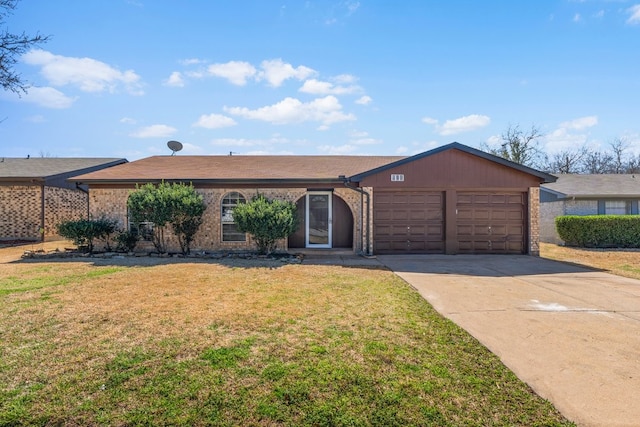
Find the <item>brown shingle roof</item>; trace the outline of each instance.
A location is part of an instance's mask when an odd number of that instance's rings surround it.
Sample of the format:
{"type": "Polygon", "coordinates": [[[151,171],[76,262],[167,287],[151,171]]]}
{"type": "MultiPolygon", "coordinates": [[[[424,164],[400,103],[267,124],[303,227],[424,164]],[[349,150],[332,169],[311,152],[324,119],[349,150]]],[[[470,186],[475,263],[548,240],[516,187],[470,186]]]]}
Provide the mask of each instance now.
{"type": "Polygon", "coordinates": [[[114,167],[75,177],[74,180],[85,183],[130,182],[141,182],[162,180],[201,181],[225,181],[294,180],[298,181],[309,180],[317,181],[326,180],[335,180],[341,175],[352,176],[404,158],[397,156],[249,156],[234,155],[232,156],[154,156],[114,167]]]}

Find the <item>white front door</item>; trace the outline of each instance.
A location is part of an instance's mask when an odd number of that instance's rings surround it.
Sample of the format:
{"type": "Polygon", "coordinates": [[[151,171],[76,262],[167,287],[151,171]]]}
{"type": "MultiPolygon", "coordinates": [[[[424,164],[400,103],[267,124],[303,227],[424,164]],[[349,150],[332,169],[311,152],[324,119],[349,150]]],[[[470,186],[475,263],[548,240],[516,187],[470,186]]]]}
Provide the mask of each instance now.
{"type": "Polygon", "coordinates": [[[332,192],[309,192],[306,196],[306,247],[311,248],[331,248],[332,243],[331,239],[332,231],[332,203],[331,205],[332,196],[332,192]]]}

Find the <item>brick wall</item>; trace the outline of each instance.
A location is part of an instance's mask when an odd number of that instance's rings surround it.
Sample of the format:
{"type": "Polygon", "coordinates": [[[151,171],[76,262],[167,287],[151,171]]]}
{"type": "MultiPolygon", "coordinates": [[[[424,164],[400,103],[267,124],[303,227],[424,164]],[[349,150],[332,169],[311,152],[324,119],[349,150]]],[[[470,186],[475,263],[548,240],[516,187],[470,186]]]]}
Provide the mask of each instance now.
{"type": "MultiPolygon", "coordinates": [[[[278,199],[295,202],[306,194],[306,188],[251,188],[247,189],[225,188],[199,188],[195,190],[203,196],[204,202],[207,207],[203,216],[203,222],[191,246],[192,251],[205,250],[211,251],[220,250],[255,250],[255,244],[248,235],[246,242],[223,242],[221,226],[221,201],[227,193],[236,191],[243,195],[247,201],[259,192],[259,193],[271,199],[278,199]]],[[[129,227],[126,204],[132,189],[113,189],[91,188],[89,199],[90,214],[94,217],[99,217],[103,215],[111,219],[116,219],[123,230],[129,227]]],[[[336,188],[334,194],[342,198],[350,208],[354,219],[354,246],[358,251],[360,242],[359,234],[360,226],[360,194],[354,191],[346,188],[336,188]]],[[[179,252],[179,243],[169,228],[165,232],[168,250],[172,252],[179,252]]],[[[140,242],[137,248],[146,250],[154,248],[150,242],[140,242]]],[[[278,243],[278,249],[287,249],[287,241],[283,240],[278,243]]]]}
{"type": "Polygon", "coordinates": [[[86,218],[87,210],[87,193],[77,190],[54,187],[44,187],[44,198],[45,202],[44,215],[44,237],[40,230],[42,223],[42,197],[43,187],[36,185],[0,186],[0,239],[7,240],[40,240],[44,238],[57,236],[56,225],[63,221],[86,218]]]}
{"type": "Polygon", "coordinates": [[[539,187],[531,187],[528,194],[529,200],[528,199],[529,209],[529,249],[528,251],[529,255],[539,256],[540,252],[540,244],[539,246],[541,226],[540,217],[540,191],[539,187]]]}
{"type": "Polygon", "coordinates": [[[542,242],[558,244],[562,244],[564,243],[557,234],[555,223],[555,218],[558,216],[564,215],[564,201],[557,201],[553,202],[540,203],[540,225],[541,223],[540,239],[542,242]]]}
{"type": "Polygon", "coordinates": [[[57,236],[57,225],[62,222],[66,221],[83,219],[87,218],[88,204],[88,198],[86,193],[80,190],[54,187],[45,187],[45,236],[57,236]]]}
{"type": "Polygon", "coordinates": [[[42,186],[0,186],[0,239],[9,240],[40,240],[41,236],[40,232],[41,220],[42,186]]]}
{"type": "Polygon", "coordinates": [[[561,200],[554,202],[546,202],[541,204],[541,241],[550,243],[561,244],[565,242],[558,236],[555,225],[555,217],[565,215],[598,215],[598,200],[561,200]]]}
{"type": "Polygon", "coordinates": [[[598,200],[565,200],[564,215],[598,215],[598,200]]]}

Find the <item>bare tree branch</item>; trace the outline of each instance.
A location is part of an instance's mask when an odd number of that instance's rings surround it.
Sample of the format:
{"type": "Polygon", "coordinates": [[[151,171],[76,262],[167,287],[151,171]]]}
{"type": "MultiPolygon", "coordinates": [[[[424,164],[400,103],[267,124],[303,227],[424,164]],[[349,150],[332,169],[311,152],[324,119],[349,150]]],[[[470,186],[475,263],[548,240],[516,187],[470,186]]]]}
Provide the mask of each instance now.
{"type": "Polygon", "coordinates": [[[524,131],[520,129],[519,125],[510,125],[501,136],[502,142],[499,148],[495,148],[483,146],[488,152],[516,163],[532,167],[541,167],[544,160],[544,156],[537,140],[543,136],[540,130],[534,124],[529,131],[524,131]]]}
{"type": "MultiPolygon", "coordinates": [[[[17,63],[20,56],[28,51],[31,47],[47,42],[50,36],[45,36],[38,33],[32,36],[25,33],[15,34],[11,33],[8,29],[0,30],[0,84],[5,91],[10,91],[19,95],[27,92],[29,85],[14,68],[17,63]]],[[[17,5],[18,0],[0,0],[0,27],[5,27],[5,20],[8,15],[12,14],[17,5]]]]}

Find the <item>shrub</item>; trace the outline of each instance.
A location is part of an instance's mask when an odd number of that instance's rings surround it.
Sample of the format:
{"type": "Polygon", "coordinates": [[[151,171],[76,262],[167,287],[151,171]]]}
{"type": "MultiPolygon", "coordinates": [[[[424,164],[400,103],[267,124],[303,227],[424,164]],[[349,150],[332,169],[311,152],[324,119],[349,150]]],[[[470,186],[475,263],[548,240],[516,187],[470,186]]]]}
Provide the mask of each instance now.
{"type": "Polygon", "coordinates": [[[62,236],[71,240],[80,249],[86,249],[90,253],[94,252],[94,239],[105,239],[107,242],[110,235],[115,232],[117,224],[116,220],[110,220],[105,218],[101,218],[96,220],[89,219],[87,220],[65,221],[57,225],[58,233],[62,236]]]}
{"type": "Polygon", "coordinates": [[[132,252],[135,248],[139,239],[138,233],[130,230],[126,230],[124,231],[120,231],[116,236],[116,251],[125,252],[132,252]]]}
{"type": "Polygon", "coordinates": [[[186,255],[190,250],[190,245],[202,221],[202,216],[206,208],[202,196],[196,192],[192,185],[186,185],[182,183],[162,183],[158,185],[149,183],[138,187],[130,196],[127,202],[133,223],[149,222],[154,223],[152,241],[157,251],[161,253],[166,253],[165,229],[167,225],[171,225],[178,238],[182,252],[186,255]]]}
{"type": "Polygon", "coordinates": [[[257,245],[259,253],[268,254],[276,250],[277,240],[286,238],[296,230],[297,226],[297,222],[296,207],[294,203],[278,200],[269,200],[263,195],[258,194],[249,202],[237,205],[233,211],[233,217],[239,231],[251,234],[257,245]]]}
{"type": "Polygon", "coordinates": [[[558,234],[569,246],[589,247],[640,247],[640,216],[636,215],[605,215],[577,216],[571,215],[557,217],[555,221],[558,234]]]}

